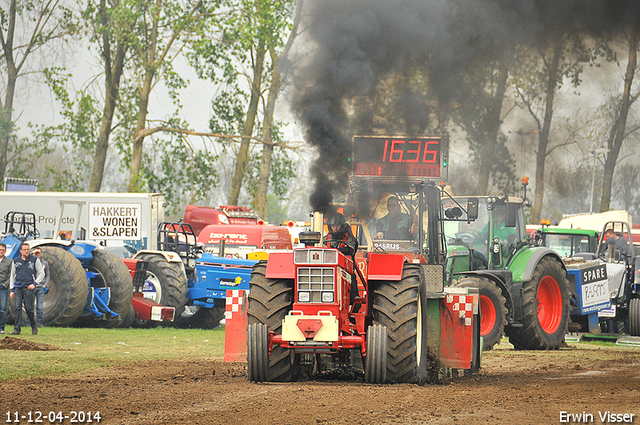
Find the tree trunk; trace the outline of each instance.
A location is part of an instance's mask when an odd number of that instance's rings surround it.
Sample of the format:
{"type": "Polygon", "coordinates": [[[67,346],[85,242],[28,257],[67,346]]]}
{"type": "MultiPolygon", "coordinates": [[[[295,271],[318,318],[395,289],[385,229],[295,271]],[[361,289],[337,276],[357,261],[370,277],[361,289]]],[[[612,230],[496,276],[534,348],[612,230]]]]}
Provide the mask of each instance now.
{"type": "Polygon", "coordinates": [[[637,53],[640,29],[637,23],[632,29],[630,36],[629,43],[628,63],[625,75],[624,88],[620,110],[607,145],[609,151],[606,157],[603,176],[602,195],[599,208],[601,212],[608,211],[610,207],[614,171],[621,147],[625,137],[626,125],[629,110],[632,102],[631,97],[631,89],[635,72],[637,65],[637,53]]]}
{"type": "Polygon", "coordinates": [[[137,192],[141,190],[140,173],[142,160],[142,156],[144,136],[142,134],[146,126],[146,119],[148,112],[148,103],[150,95],[152,82],[155,73],[155,69],[149,68],[145,74],[143,85],[140,89],[139,109],[138,116],[137,126],[132,148],[132,154],[130,170],[130,176],[128,188],[128,192],[137,192]]]}
{"type": "Polygon", "coordinates": [[[488,192],[489,180],[493,163],[495,160],[495,154],[501,122],[501,114],[503,101],[505,96],[507,79],[508,79],[509,71],[505,61],[500,61],[498,68],[498,77],[495,96],[492,103],[490,112],[486,118],[488,130],[486,134],[486,144],[483,150],[481,164],[478,176],[478,183],[473,194],[480,195],[486,195],[488,192]]]}
{"type": "Polygon", "coordinates": [[[241,145],[236,158],[236,163],[229,196],[228,205],[238,205],[239,196],[249,159],[250,137],[252,135],[258,108],[258,103],[260,98],[262,77],[266,52],[264,41],[260,41],[256,51],[256,61],[253,67],[253,77],[250,101],[246,117],[243,128],[241,145]]]}
{"type": "Polygon", "coordinates": [[[563,50],[563,39],[562,35],[558,35],[554,38],[552,55],[552,59],[547,68],[547,74],[548,78],[546,90],[545,109],[544,119],[542,128],[539,134],[539,139],[536,160],[536,174],[534,198],[534,203],[531,216],[531,223],[539,223],[544,200],[545,174],[545,167],[553,110],[555,91],[558,80],[558,71],[560,58],[563,50]]]}
{"type": "Polygon", "coordinates": [[[272,80],[269,90],[266,108],[265,109],[263,124],[263,145],[262,156],[259,173],[259,181],[254,206],[256,211],[262,218],[266,218],[266,200],[268,188],[273,151],[272,137],[273,117],[275,106],[281,83],[279,59],[275,54],[271,54],[274,59],[274,68],[272,80]]]}
{"type": "Polygon", "coordinates": [[[1,117],[2,132],[0,135],[0,182],[4,181],[8,165],[8,156],[9,146],[12,135],[12,130],[13,126],[12,117],[16,83],[19,71],[16,66],[13,54],[13,43],[15,31],[16,11],[16,0],[12,0],[9,9],[9,22],[5,41],[2,47],[7,69],[7,75],[6,90],[4,102],[0,111],[1,117]]]}
{"type": "MultiPolygon", "coordinates": [[[[94,159],[89,191],[94,192],[99,192],[101,188],[108,149],[108,144],[114,115],[119,95],[119,85],[123,70],[126,53],[127,49],[122,44],[118,43],[116,55],[112,65],[111,61],[111,57],[109,33],[106,30],[103,35],[103,54],[105,73],[105,103],[101,122],[101,126],[97,141],[93,159],[94,159]]],[[[103,29],[110,25],[107,18],[105,1],[101,0],[101,16],[103,29]]]]}

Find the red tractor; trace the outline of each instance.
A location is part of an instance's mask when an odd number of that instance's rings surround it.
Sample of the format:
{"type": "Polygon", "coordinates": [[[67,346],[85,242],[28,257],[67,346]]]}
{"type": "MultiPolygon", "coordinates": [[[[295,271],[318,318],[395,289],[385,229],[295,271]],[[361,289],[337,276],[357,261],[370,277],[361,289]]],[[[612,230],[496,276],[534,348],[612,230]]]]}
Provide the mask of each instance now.
{"type": "Polygon", "coordinates": [[[303,366],[313,365],[316,372],[323,369],[328,357],[333,364],[357,364],[356,353],[362,360],[365,380],[370,383],[403,382],[422,384],[436,377],[448,368],[476,371],[479,367],[480,351],[478,293],[472,288],[444,288],[445,254],[439,189],[434,179],[440,179],[442,162],[446,157],[447,139],[440,137],[417,138],[355,137],[354,142],[352,192],[349,198],[359,200],[333,206],[340,209],[360,246],[353,258],[337,249],[320,246],[323,219],[321,214],[315,213],[311,232],[300,233],[300,242],[306,245],[291,252],[273,252],[267,261],[260,261],[253,268],[248,299],[248,378],[252,381],[291,381],[297,378],[303,366]],[[403,235],[385,230],[386,214],[385,200],[396,199],[408,230],[403,235]],[[352,282],[354,278],[357,282],[357,292],[352,282]]]}

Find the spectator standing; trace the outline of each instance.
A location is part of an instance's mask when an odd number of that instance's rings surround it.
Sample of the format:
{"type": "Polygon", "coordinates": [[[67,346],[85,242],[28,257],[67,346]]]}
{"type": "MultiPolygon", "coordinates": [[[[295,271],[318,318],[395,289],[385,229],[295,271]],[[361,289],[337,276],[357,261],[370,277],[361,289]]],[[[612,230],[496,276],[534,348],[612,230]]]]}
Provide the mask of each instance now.
{"type": "Polygon", "coordinates": [[[0,243],[0,334],[5,334],[5,329],[7,306],[9,295],[10,278],[13,262],[11,259],[5,256],[6,252],[6,246],[4,243],[0,243]]]}
{"type": "Polygon", "coordinates": [[[32,334],[36,336],[38,332],[37,323],[34,316],[34,290],[37,284],[41,284],[44,280],[45,274],[42,264],[38,258],[30,254],[29,244],[23,242],[20,246],[20,255],[13,262],[10,279],[10,297],[14,299],[15,307],[15,321],[14,330],[9,334],[18,336],[21,332],[22,318],[22,305],[24,304],[28,319],[32,326],[32,334]]]}
{"type": "MultiPolygon", "coordinates": [[[[34,290],[34,294],[36,305],[36,313],[37,327],[40,328],[44,326],[43,321],[43,307],[45,295],[47,289],[49,284],[50,278],[50,271],[48,262],[42,258],[42,249],[39,247],[35,247],[32,251],[33,255],[40,260],[45,272],[45,277],[43,282],[39,284],[36,284],[36,288],[34,290]]],[[[28,322],[27,325],[31,327],[31,323],[28,322]]]]}

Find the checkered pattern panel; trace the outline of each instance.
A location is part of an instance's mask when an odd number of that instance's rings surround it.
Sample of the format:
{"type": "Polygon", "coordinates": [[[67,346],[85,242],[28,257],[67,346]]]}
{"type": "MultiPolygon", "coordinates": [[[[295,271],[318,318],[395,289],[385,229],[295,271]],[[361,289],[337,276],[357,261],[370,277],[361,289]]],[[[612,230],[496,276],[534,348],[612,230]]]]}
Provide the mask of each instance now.
{"type": "Polygon", "coordinates": [[[458,312],[460,318],[464,320],[466,326],[470,326],[473,324],[473,320],[474,310],[477,311],[477,307],[474,309],[474,299],[473,295],[446,295],[446,303],[452,306],[452,310],[458,312]]]}
{"type": "Polygon", "coordinates": [[[249,292],[242,290],[226,290],[226,302],[225,319],[230,320],[233,314],[239,312],[244,302],[245,296],[245,292],[249,292]]]}

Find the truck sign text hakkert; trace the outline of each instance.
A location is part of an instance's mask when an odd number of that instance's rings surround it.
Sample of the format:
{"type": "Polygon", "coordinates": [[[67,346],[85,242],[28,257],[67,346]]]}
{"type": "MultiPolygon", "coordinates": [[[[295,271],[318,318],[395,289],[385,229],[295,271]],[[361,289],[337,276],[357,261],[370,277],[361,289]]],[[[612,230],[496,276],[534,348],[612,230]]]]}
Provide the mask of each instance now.
{"type": "Polygon", "coordinates": [[[93,239],[110,239],[119,240],[123,239],[134,240],[141,240],[141,204],[105,204],[89,203],[89,233],[93,239]]]}

